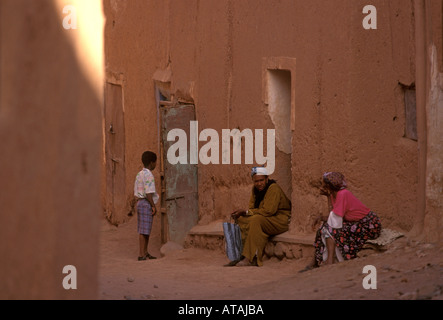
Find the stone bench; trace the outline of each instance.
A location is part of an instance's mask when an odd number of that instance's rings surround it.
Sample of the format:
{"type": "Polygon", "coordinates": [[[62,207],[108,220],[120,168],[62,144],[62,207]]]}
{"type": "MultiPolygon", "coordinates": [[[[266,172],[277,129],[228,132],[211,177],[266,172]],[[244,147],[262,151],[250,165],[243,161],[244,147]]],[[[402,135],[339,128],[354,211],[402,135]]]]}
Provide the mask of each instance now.
{"type": "MultiPolygon", "coordinates": [[[[314,253],[314,249],[313,245],[315,237],[315,233],[309,234],[294,234],[286,232],[279,235],[270,237],[265,249],[265,254],[268,258],[275,257],[281,259],[285,258],[290,259],[299,259],[303,257],[312,257],[314,253]]],[[[223,227],[223,220],[218,220],[206,225],[198,225],[192,228],[189,233],[185,243],[185,247],[195,247],[213,250],[219,250],[225,254],[225,247],[223,227]]],[[[361,252],[357,256],[364,256],[373,252],[385,251],[387,245],[399,238],[405,236],[400,232],[383,227],[380,237],[375,240],[368,240],[361,252]]]]}
{"type": "MultiPolygon", "coordinates": [[[[314,253],[313,242],[314,242],[315,234],[291,234],[290,232],[286,232],[279,235],[270,237],[268,243],[265,248],[265,253],[268,258],[272,257],[292,259],[299,259],[307,256],[312,257],[314,253]]],[[[218,220],[206,225],[198,225],[193,227],[189,232],[185,243],[185,247],[194,247],[212,250],[219,250],[225,254],[225,246],[222,220],[218,220]]]]}

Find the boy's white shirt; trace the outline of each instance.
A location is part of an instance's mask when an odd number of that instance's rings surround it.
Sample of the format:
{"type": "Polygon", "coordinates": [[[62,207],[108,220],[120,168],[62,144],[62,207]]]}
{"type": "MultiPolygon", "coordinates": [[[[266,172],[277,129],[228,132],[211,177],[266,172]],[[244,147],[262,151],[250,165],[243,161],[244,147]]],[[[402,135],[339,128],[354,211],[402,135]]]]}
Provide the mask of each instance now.
{"type": "Polygon", "coordinates": [[[153,194],[153,196],[152,196],[154,204],[155,204],[158,202],[159,198],[159,196],[155,190],[155,181],[154,177],[152,173],[149,169],[145,168],[143,170],[138,173],[147,172],[152,178],[154,182],[154,192],[146,192],[145,188],[143,188],[144,190],[143,189],[144,194],[140,194],[137,189],[137,182],[136,180],[135,187],[135,196],[139,197],[140,198],[144,198],[145,196],[145,194],[153,194]]]}
{"type": "Polygon", "coordinates": [[[154,204],[158,204],[157,203],[159,199],[159,196],[156,191],[153,195],[153,200],[154,204]]]}

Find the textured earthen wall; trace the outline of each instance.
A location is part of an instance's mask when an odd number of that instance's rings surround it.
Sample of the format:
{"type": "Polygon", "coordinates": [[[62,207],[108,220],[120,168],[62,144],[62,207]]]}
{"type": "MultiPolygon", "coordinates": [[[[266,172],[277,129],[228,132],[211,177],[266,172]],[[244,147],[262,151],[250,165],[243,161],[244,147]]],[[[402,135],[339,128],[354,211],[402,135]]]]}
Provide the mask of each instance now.
{"type": "Polygon", "coordinates": [[[426,177],[425,209],[423,213],[423,220],[417,223],[423,222],[424,238],[428,241],[443,241],[443,237],[442,233],[443,227],[443,138],[443,69],[442,64],[443,42],[442,35],[443,37],[443,3],[440,1],[430,1],[422,3],[425,18],[423,22],[425,29],[422,43],[424,48],[426,83],[423,83],[424,91],[426,118],[427,144],[426,153],[426,177]]]}
{"type": "Polygon", "coordinates": [[[98,231],[100,212],[101,123],[103,68],[101,3],[87,3],[82,1],[22,0],[5,0],[0,2],[0,124],[1,155],[0,160],[0,180],[2,184],[0,195],[0,299],[89,299],[97,297],[98,247],[98,231]],[[79,30],[64,30],[62,23],[64,18],[63,7],[69,3],[77,8],[79,30]],[[65,275],[62,268],[67,265],[74,265],[77,271],[77,290],[65,290],[62,284],[65,275]],[[86,21],[81,17],[89,14],[94,18],[86,21]]]}
{"type": "MultiPolygon", "coordinates": [[[[152,77],[157,70],[170,70],[170,90],[178,98],[194,102],[200,129],[211,128],[221,133],[221,129],[274,128],[263,98],[263,58],[288,57],[296,60],[294,125],[292,135],[292,189],[293,217],[290,232],[307,232],[314,215],[326,209],[324,199],[315,187],[324,171],[336,170],[343,172],[348,179],[351,191],[382,218],[384,225],[406,231],[411,230],[417,209],[417,142],[405,137],[404,87],[415,83],[415,32],[413,3],[400,0],[372,2],[377,9],[378,30],[365,30],[362,25],[364,1],[232,1],[136,1],[130,5],[123,1],[105,0],[105,9],[108,19],[106,31],[107,70],[124,74],[127,80],[125,90],[126,121],[131,124],[127,135],[128,195],[131,191],[134,176],[139,168],[139,154],[146,148],[158,149],[156,109],[152,77]]],[[[250,165],[199,165],[200,224],[227,217],[233,209],[247,206],[251,185],[249,174],[250,165]]],[[[287,160],[284,154],[276,151],[277,168],[274,177],[282,181],[288,176],[279,176],[279,165],[287,160]]]]}
{"type": "MultiPolygon", "coordinates": [[[[123,212],[115,212],[113,219],[114,223],[122,223],[129,220],[130,203],[133,196],[133,187],[136,174],[143,168],[141,161],[141,154],[148,149],[159,154],[157,118],[157,112],[153,76],[156,70],[162,68],[167,65],[168,58],[167,51],[169,23],[169,9],[168,1],[134,1],[104,0],[103,6],[106,19],[104,41],[105,49],[106,81],[111,81],[116,77],[122,82],[125,130],[125,144],[126,196],[128,209],[123,212]]],[[[160,220],[158,215],[154,221],[150,245],[160,245],[160,220]]],[[[160,165],[153,172],[155,177],[157,190],[160,195],[160,165]]],[[[102,195],[102,203],[105,208],[106,199],[102,195]]],[[[133,233],[136,237],[136,229],[133,233]]]]}

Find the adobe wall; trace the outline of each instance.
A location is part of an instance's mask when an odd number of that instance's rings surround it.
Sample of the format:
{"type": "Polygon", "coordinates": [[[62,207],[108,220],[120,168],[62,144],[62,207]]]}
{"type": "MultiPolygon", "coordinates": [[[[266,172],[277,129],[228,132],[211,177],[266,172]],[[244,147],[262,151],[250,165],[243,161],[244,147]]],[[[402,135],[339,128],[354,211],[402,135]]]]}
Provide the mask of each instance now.
{"type": "Polygon", "coordinates": [[[41,0],[37,1],[2,0],[0,4],[0,136],[1,143],[0,176],[2,187],[0,194],[0,299],[93,299],[97,297],[97,290],[100,200],[101,135],[103,66],[102,39],[102,8],[99,2],[41,0]],[[74,5],[77,12],[79,30],[65,30],[62,25],[64,18],[63,9],[66,4],[74,5]],[[66,265],[73,265],[77,272],[77,289],[65,290],[62,284],[66,276],[73,277],[72,270],[63,270],[66,265]]]}
{"type": "Polygon", "coordinates": [[[336,1],[321,6],[314,17],[307,16],[313,31],[306,30],[308,47],[300,50],[306,52],[305,62],[298,70],[304,80],[298,93],[301,118],[297,116],[300,133],[295,133],[295,171],[293,178],[297,183],[294,202],[297,216],[295,223],[304,224],[306,215],[316,210],[320,211],[320,198],[310,182],[319,177],[323,171],[335,170],[343,172],[348,179],[350,190],[369,207],[380,215],[385,226],[406,230],[411,229],[416,207],[417,179],[417,142],[404,137],[405,119],[402,85],[410,86],[414,81],[414,30],[411,20],[413,9],[411,4],[394,0],[389,6],[379,2],[371,3],[377,8],[378,30],[366,30],[361,26],[363,2],[345,2],[338,13],[335,9],[336,1]],[[313,92],[310,97],[305,92],[313,92]]]}
{"type": "MultiPolygon", "coordinates": [[[[127,210],[123,212],[115,212],[115,216],[109,218],[113,223],[118,225],[127,221],[131,218],[128,214],[133,196],[134,181],[137,173],[142,169],[141,156],[144,151],[149,150],[153,151],[160,155],[160,147],[158,138],[157,113],[154,85],[152,78],[156,70],[166,65],[168,60],[167,52],[169,13],[168,1],[133,1],[103,0],[103,8],[106,20],[104,37],[106,74],[105,81],[109,81],[118,77],[122,83],[125,130],[125,162],[126,178],[125,182],[127,210]]],[[[150,242],[150,247],[161,248],[161,221],[159,213],[154,219],[150,242]]],[[[160,195],[160,162],[158,166],[153,172],[156,182],[157,191],[160,195]]],[[[106,209],[106,193],[102,189],[101,206],[106,209]]],[[[138,246],[137,233],[134,229],[134,246],[138,246]]],[[[103,180],[105,184],[105,176],[103,180]]]]}
{"type": "MultiPolygon", "coordinates": [[[[222,129],[274,128],[263,98],[263,58],[286,57],[296,60],[294,121],[292,135],[292,174],[279,174],[279,164],[288,160],[286,154],[276,150],[277,169],[274,177],[292,190],[293,216],[290,232],[307,232],[314,217],[325,209],[326,202],[315,187],[324,171],[336,170],[344,173],[354,194],[381,216],[384,225],[404,231],[411,230],[417,209],[417,141],[405,138],[404,88],[415,83],[415,33],[413,3],[398,0],[386,2],[377,0],[372,3],[377,9],[378,30],[365,30],[362,26],[364,1],[255,1],[137,1],[130,5],[118,0],[104,0],[104,7],[108,20],[105,34],[106,44],[107,70],[125,75],[125,120],[128,124],[127,139],[127,195],[132,193],[133,179],[140,168],[139,155],[147,148],[159,150],[153,75],[159,71],[170,72],[170,91],[179,99],[194,102],[200,130],[211,128],[220,133],[222,129]]],[[[199,164],[199,182],[200,224],[227,218],[230,212],[247,205],[251,186],[249,174],[251,165],[203,165],[199,164]]],[[[158,170],[156,176],[158,189],[160,179],[158,170]]]]}
{"type": "Polygon", "coordinates": [[[443,35],[443,3],[439,1],[422,2],[423,14],[423,24],[425,31],[420,42],[423,45],[424,71],[426,81],[423,85],[424,92],[424,102],[423,106],[426,113],[426,126],[427,136],[425,186],[426,184],[425,203],[425,210],[422,220],[415,221],[421,226],[424,231],[424,239],[431,242],[443,241],[443,138],[443,35]]]}

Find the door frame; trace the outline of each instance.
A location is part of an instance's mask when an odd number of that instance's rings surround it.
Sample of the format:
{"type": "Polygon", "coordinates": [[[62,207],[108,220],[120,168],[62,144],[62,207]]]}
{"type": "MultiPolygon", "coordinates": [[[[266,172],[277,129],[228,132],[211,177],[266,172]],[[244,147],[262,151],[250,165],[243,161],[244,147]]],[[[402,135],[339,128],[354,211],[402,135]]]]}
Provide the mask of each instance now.
{"type": "MultiPolygon", "coordinates": [[[[120,216],[116,214],[113,199],[109,199],[107,182],[108,178],[108,165],[109,159],[107,159],[107,142],[108,144],[107,133],[108,129],[106,122],[107,121],[106,114],[107,105],[106,101],[107,89],[107,84],[120,86],[121,90],[122,120],[124,128],[125,128],[125,86],[126,82],[123,74],[106,71],[106,79],[104,85],[104,95],[103,112],[102,116],[103,120],[103,166],[103,184],[104,188],[103,193],[103,199],[102,201],[106,219],[113,224],[117,225],[123,222],[125,218],[124,215],[120,216]]],[[[126,147],[126,143],[125,143],[122,162],[121,164],[125,169],[126,147]]],[[[124,172],[124,187],[126,190],[126,169],[124,172]]],[[[124,131],[123,136],[124,141],[126,141],[125,129],[124,131]]],[[[126,203],[126,192],[121,196],[124,197],[126,203]]]]}

